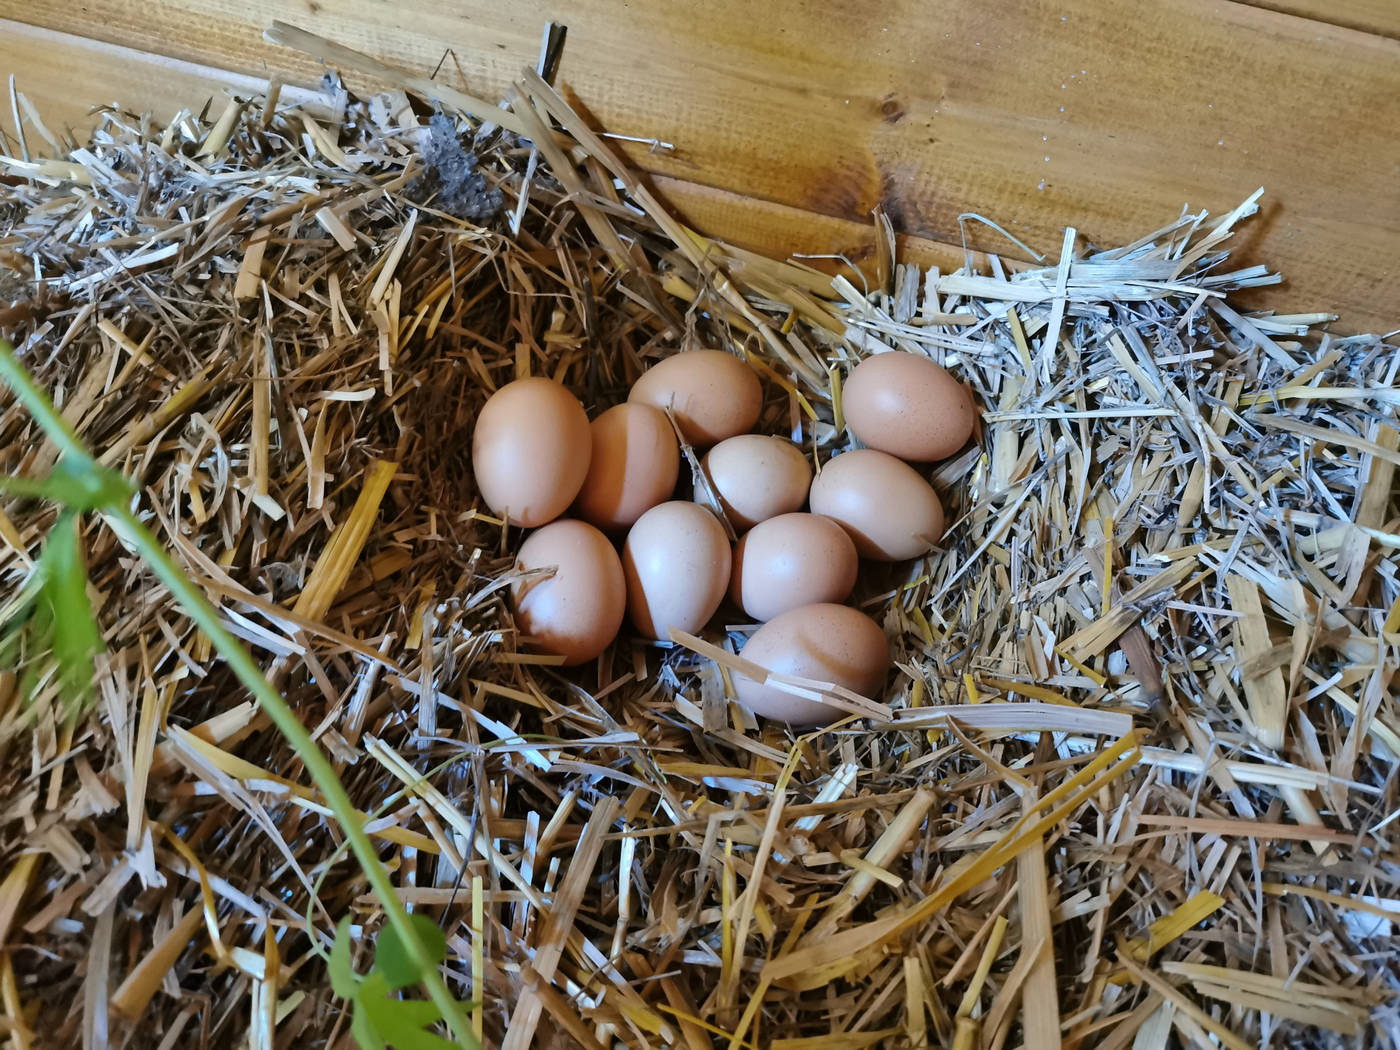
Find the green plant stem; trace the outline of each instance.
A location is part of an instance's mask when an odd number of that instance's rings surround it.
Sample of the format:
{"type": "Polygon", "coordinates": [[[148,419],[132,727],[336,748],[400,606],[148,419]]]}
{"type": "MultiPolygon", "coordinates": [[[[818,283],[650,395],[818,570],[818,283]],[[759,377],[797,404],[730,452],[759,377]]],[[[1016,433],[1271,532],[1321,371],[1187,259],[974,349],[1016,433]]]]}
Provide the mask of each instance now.
{"type": "Polygon", "coordinates": [[[442,1012],[456,1038],[466,1046],[477,1046],[464,1018],[460,1016],[457,1003],[420,940],[394,886],[331,763],[286,701],[272,688],[245,647],[223,626],[215,609],[166,554],[156,537],[140,522],[128,507],[105,510],[104,516],[113,530],[140,554],[214,646],[298,754],[343,829],[350,846],[387,915],[423,976],[430,997],[442,1012]]]}
{"type": "MultiPolygon", "coordinates": [[[[479,1046],[436,965],[419,938],[393,884],[331,763],[283,697],[271,686],[246,648],[224,627],[213,605],[171,558],[155,535],[139,520],[128,504],[105,501],[97,508],[117,535],[139,554],[201,630],[300,757],[312,779],[342,827],[347,840],[382,907],[421,973],[429,995],[462,1047],[475,1048],[479,1046]]],[[[78,474],[100,479],[105,469],[94,459],[43,390],[37,386],[8,343],[0,339],[0,374],[78,474]]]]}
{"type": "Polygon", "coordinates": [[[14,497],[32,499],[41,499],[52,498],[52,486],[44,481],[39,479],[15,477],[0,477],[0,494],[14,497]]]}

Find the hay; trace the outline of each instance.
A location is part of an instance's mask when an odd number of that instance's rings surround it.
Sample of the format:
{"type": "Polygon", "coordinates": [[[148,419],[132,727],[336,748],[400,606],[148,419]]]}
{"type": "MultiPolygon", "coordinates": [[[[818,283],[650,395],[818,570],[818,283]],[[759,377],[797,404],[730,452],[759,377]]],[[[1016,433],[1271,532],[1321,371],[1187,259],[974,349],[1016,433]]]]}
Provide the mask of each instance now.
{"type": "MultiPolygon", "coordinates": [[[[399,88],[361,100],[329,77],[320,94],[277,91],[158,124],[117,110],[62,157],[4,159],[2,327],[87,445],[140,485],[140,508],[331,755],[410,907],[442,923],[451,953],[444,972],[493,1046],[1099,1046],[1338,1045],[1366,1030],[1397,1046],[1393,925],[1400,903],[1392,835],[1400,719],[1393,696],[1400,626],[1395,345],[1313,332],[1324,315],[1254,316],[1230,305],[1229,293],[1276,279],[1259,267],[1229,271],[1224,248],[1258,196],[1217,221],[1189,213],[1127,247],[1099,251],[1068,229],[1056,264],[1033,270],[988,255],[951,274],[918,271],[883,242],[875,281],[759,258],[681,227],[540,76],[526,76],[507,111],[279,26],[276,37],[399,88]],[[522,650],[504,596],[519,535],[479,509],[466,451],[475,414],[492,389],[526,373],[560,377],[595,411],[616,401],[651,360],[700,344],[744,353],[769,380],[765,428],[792,435],[821,462],[850,442],[839,425],[839,379],[861,355],[896,348],[932,355],[970,383],[986,410],[978,443],[934,471],[952,523],[940,552],[915,565],[866,573],[854,601],[884,624],[899,668],[884,698],[832,697],[850,715],[834,730],[797,739],[726,704],[724,670],[747,625],[660,647],[625,637],[594,666],[567,674],[522,650]]],[[[296,757],[157,583],[104,527],[85,533],[93,594],[108,647],[91,716],[66,724],[52,683],[0,676],[0,997],[11,1045],[347,1046],[348,1025],[322,958],[342,915],[368,940],[382,914],[296,757]]],[[[0,568],[9,594],[28,580],[55,509],[11,498],[0,509],[0,568]]],[[[0,407],[0,458],[11,475],[47,475],[57,456],[8,394],[0,407]]]]}

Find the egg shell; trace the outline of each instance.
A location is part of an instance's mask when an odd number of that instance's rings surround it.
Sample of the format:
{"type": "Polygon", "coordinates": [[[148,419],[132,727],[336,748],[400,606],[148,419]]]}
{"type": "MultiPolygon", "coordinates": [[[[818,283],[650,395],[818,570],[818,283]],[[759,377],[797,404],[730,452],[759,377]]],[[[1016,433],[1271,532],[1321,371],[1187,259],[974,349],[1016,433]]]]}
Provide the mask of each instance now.
{"type": "Polygon", "coordinates": [[[933,548],[944,531],[944,513],[938,497],[929,483],[912,467],[887,453],[863,448],[836,456],[825,465],[812,484],[809,497],[811,512],[833,518],[849,533],[860,555],[873,560],[896,561],[921,557],[933,548]]]}
{"type": "Polygon", "coordinates": [[[976,415],[970,392],[955,377],[927,356],[895,350],[868,357],[855,368],[842,386],[843,413],[849,430],[865,445],[909,461],[929,461],[947,458],[964,446],[974,430],[976,415]]]}
{"type": "Polygon", "coordinates": [[[637,380],[629,394],[629,402],[649,404],[663,411],[670,408],[687,443],[704,447],[751,430],[758,420],[762,407],[762,390],[757,373],[739,358],[720,350],[694,350],[675,354],[656,363],[637,380]]]}
{"type": "Polygon", "coordinates": [[[804,505],[812,479],[812,469],[802,451],[789,441],[768,435],[744,434],[723,440],[707,453],[702,463],[730,523],[738,530],[747,529],[764,520],[798,510],[804,505]]]}
{"type": "Polygon", "coordinates": [[[472,448],[472,464],[480,496],[494,514],[508,515],[511,524],[535,528],[561,515],[575,499],[588,472],[592,445],[587,415],[579,400],[560,383],[539,377],[517,380],[500,388],[488,399],[475,424],[472,448]]]}
{"type": "Polygon", "coordinates": [[[627,403],[611,407],[591,423],[592,452],[589,468],[576,503],[576,511],[581,518],[604,529],[624,528],[631,525],[647,510],[669,499],[673,493],[678,479],[680,456],[674,430],[663,412],[647,404],[627,403]]]}
{"type": "MultiPolygon", "coordinates": [[[[863,613],[847,606],[827,603],[799,607],[774,618],[751,635],[739,655],[771,673],[786,674],[839,685],[873,699],[880,699],[890,664],[890,647],[879,625],[863,613]]],[[[846,716],[841,709],[803,698],[737,673],[733,677],[738,702],[756,715],[797,726],[827,725],[846,716]]]]}
{"type": "Polygon", "coordinates": [[[531,638],[536,649],[563,656],[566,667],[586,663],[601,654],[616,637],[625,615],[626,589],[622,568],[616,550],[606,536],[592,525],[573,519],[562,519],[544,526],[528,536],[517,554],[516,570],[556,567],[555,575],[519,581],[512,585],[517,627],[531,638]]]}
{"type": "Polygon", "coordinates": [[[716,611],[726,591],[731,569],[731,548],[721,522],[706,508],[686,501],[666,502],[645,512],[631,528],[623,549],[622,563],[626,581],[628,614],[639,632],[648,638],[668,640],[671,628],[697,633],[716,611]]]}
{"type": "Polygon", "coordinates": [[[857,549],[842,527],[830,518],[806,513],[788,513],[763,521],[742,536],[734,550],[730,590],[731,599],[753,618],[768,621],[794,608],[821,603],[840,603],[849,596],[858,575],[857,549]]]}

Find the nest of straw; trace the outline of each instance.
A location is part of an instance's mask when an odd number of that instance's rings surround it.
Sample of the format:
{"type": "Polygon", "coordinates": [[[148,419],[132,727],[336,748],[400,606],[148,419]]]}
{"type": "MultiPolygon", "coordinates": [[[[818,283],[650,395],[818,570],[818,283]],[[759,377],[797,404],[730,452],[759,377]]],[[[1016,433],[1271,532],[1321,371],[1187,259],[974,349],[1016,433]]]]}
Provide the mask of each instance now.
{"type": "MultiPolygon", "coordinates": [[[[1396,345],[1315,332],[1324,316],[1256,316],[1229,305],[1232,291],[1276,279],[1261,268],[1229,269],[1224,248],[1256,198],[1217,221],[1189,213],[1129,245],[1100,251],[1068,229],[1058,256],[1035,268],[980,255],[949,275],[900,263],[891,236],[860,274],[771,261],[699,237],[670,217],[613,151],[540,76],[529,76],[503,110],[298,34],[307,50],[400,87],[358,99],[331,77],[321,93],[278,92],[158,124],[113,110],[87,143],[51,141],[46,159],[7,158],[0,260],[12,276],[6,330],[87,446],[137,482],[139,509],[330,754],[408,905],[447,931],[445,975],[491,1046],[1088,1047],[1398,1045],[1395,994],[1397,674],[1396,345]],[[931,355],[973,386],[985,411],[977,442],[933,473],[952,522],[940,551],[914,565],[866,576],[854,601],[884,625],[898,662],[889,690],[832,730],[796,738],[727,704],[724,664],[752,625],[732,624],[685,648],[622,639],[594,665],[567,673],[520,647],[505,593],[520,536],[478,508],[467,449],[474,417],[491,390],[526,373],[560,377],[595,411],[617,401],[650,361],[693,345],[742,353],[767,380],[766,428],[796,437],[820,463],[850,444],[840,416],[840,379],[861,356],[894,348],[931,355]]],[[[93,709],[70,720],[46,678],[0,675],[0,995],[10,1046],[350,1046],[347,1017],[326,981],[325,952],[340,917],[367,944],[383,917],[299,761],[155,579],[99,524],[82,536],[105,646],[93,709]]],[[[13,498],[0,506],[0,569],[8,592],[29,577],[57,510],[13,498]]],[[[0,406],[0,454],[7,474],[45,476],[58,457],[8,394],[0,406]]]]}

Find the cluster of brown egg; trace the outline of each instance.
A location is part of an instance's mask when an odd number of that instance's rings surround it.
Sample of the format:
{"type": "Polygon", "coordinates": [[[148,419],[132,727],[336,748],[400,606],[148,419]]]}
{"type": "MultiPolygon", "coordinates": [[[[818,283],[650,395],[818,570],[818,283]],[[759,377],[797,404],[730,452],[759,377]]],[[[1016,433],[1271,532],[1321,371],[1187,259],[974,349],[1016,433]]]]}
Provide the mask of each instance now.
{"type": "MultiPolygon", "coordinates": [[[[590,423],[579,399],[551,378],[525,378],[503,386],[488,400],[476,423],[472,455],[478,488],[485,503],[509,523],[533,529],[518,551],[513,595],[518,626],[534,646],[572,666],[594,659],[614,641],[626,617],[645,638],[665,641],[702,632],[728,595],[746,615],[762,622],[739,655],[772,674],[835,684],[865,695],[879,695],[889,671],[889,645],[878,623],[844,603],[857,583],[860,560],[897,561],[921,557],[933,548],[945,527],[942,505],[926,479],[911,464],[945,458],[967,443],[976,418],[967,390],[935,362],[923,356],[895,351],[866,358],[843,385],[844,422],[864,446],[830,458],[816,477],[802,449],[784,438],[753,433],[764,402],[759,377],[746,362],[720,350],[695,350],[667,357],[638,378],[625,403],[608,408],[590,423]],[[694,487],[697,500],[674,499],[680,472],[681,443],[706,452],[694,487]]],[[[737,674],[733,679],[738,701],[756,714],[802,726],[830,722],[839,712],[780,685],[737,674]]]]}

